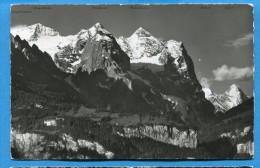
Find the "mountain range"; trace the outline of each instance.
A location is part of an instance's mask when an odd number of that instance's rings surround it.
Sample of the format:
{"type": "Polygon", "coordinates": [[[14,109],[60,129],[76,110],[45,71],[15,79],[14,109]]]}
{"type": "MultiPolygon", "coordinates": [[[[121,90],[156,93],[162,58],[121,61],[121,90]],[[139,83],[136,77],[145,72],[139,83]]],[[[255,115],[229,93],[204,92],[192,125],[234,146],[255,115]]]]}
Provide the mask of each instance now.
{"type": "MultiPolygon", "coordinates": [[[[11,33],[15,36],[15,35],[19,35],[23,39],[27,40],[30,45],[36,44],[41,50],[49,53],[57,65],[64,69],[64,71],[76,73],[75,65],[76,67],[80,62],[79,58],[82,52],[84,46],[87,41],[94,37],[98,40],[109,40],[109,38],[101,39],[99,35],[98,31],[105,33],[110,34],[100,23],[96,23],[95,25],[88,29],[84,29],[80,30],[77,34],[73,35],[64,36],[60,35],[60,33],[53,29],[45,26],[39,23],[29,26],[20,27],[11,29],[11,33]],[[64,67],[60,64],[64,63],[68,63],[68,67],[64,67]]],[[[182,56],[184,48],[182,42],[178,42],[174,40],[165,41],[164,39],[156,38],[147,31],[140,27],[128,38],[121,36],[118,38],[114,37],[116,41],[120,47],[130,58],[130,63],[149,63],[159,65],[164,65],[166,62],[166,58],[168,54],[173,58],[178,58],[182,56]]],[[[177,59],[176,60],[177,65],[177,59]]]]}
{"type": "MultiPolygon", "coordinates": [[[[41,50],[49,53],[58,67],[65,72],[72,73],[76,73],[77,69],[84,64],[81,56],[85,45],[90,39],[98,41],[108,41],[112,39],[107,36],[100,36],[100,32],[112,36],[100,23],[97,23],[92,27],[88,29],[82,29],[75,35],[61,36],[59,32],[51,28],[45,26],[39,23],[36,24],[12,29],[11,32],[14,35],[18,35],[22,38],[28,41],[30,45],[36,44],[41,50]],[[48,42],[52,40],[52,44],[48,42]],[[45,45],[50,44],[52,45],[45,45]]],[[[125,56],[126,62],[129,62],[126,57],[130,57],[130,63],[134,64],[134,63],[138,64],[143,63],[152,69],[151,65],[160,67],[160,65],[164,65],[167,61],[167,56],[169,55],[175,59],[175,65],[179,67],[177,71],[185,71],[185,64],[182,65],[178,63],[178,59],[182,58],[184,47],[182,43],[174,40],[166,41],[160,38],[156,38],[140,26],[128,39],[122,36],[118,38],[113,37],[116,40],[112,43],[117,43],[119,46],[127,55],[125,56]]],[[[207,99],[215,106],[215,111],[223,113],[232,108],[240,104],[248,98],[237,85],[233,84],[225,94],[220,94],[212,93],[212,91],[207,88],[203,88],[207,99]]],[[[95,67],[91,67],[91,69],[95,69],[95,67]]],[[[131,65],[125,65],[129,67],[131,65]]],[[[89,68],[88,71],[92,71],[89,68]]]]}
{"type": "MultiPolygon", "coordinates": [[[[197,155],[199,143],[206,142],[205,137],[212,140],[219,139],[223,132],[222,130],[210,137],[208,129],[223,121],[223,118],[218,118],[217,112],[227,113],[231,109],[248,100],[247,96],[236,85],[232,85],[223,95],[216,94],[201,86],[196,76],[192,59],[186,50],[183,43],[172,40],[167,41],[155,37],[142,28],[138,28],[129,38],[122,37],[116,38],[99,23],[88,29],[83,29],[75,35],[63,36],[55,30],[38,23],[33,25],[11,29],[11,56],[12,90],[12,115],[13,141],[12,145],[15,155],[22,155],[26,158],[36,155],[24,150],[21,146],[21,141],[26,141],[25,136],[35,136],[42,140],[42,134],[45,138],[44,145],[50,147],[48,155],[37,155],[41,158],[63,158],[58,149],[66,150],[70,148],[74,151],[73,156],[64,156],[68,158],[80,158],[91,157],[83,152],[86,148],[92,152],[93,157],[119,158],[123,156],[128,158],[140,157],[151,157],[143,155],[143,147],[137,145],[149,141],[166,144],[174,146],[196,149],[189,154],[198,158],[204,155],[217,158],[218,154],[205,154],[197,155]],[[90,140],[104,146],[104,152],[96,151],[88,146],[90,140]],[[111,144],[123,143],[124,150],[111,144]],[[79,131],[82,127],[87,128],[86,132],[79,131]],[[53,136],[60,140],[53,141],[53,136]]],[[[240,129],[244,129],[245,126],[251,125],[250,120],[251,113],[247,113],[245,122],[240,129]]],[[[182,157],[190,157],[179,148],[182,157]]],[[[232,127],[224,131],[234,131],[232,127]]],[[[170,154],[166,157],[178,157],[170,154]]],[[[164,156],[158,154],[158,158],[164,156]]]]}

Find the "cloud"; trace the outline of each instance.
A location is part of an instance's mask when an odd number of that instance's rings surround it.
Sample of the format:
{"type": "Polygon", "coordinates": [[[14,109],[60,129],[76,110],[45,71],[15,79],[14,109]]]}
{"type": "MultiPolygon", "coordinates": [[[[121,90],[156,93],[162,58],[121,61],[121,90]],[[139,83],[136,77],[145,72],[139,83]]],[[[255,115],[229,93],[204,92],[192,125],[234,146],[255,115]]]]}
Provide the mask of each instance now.
{"type": "Polygon", "coordinates": [[[197,74],[197,76],[199,80],[202,87],[203,88],[210,88],[212,83],[212,79],[206,78],[208,77],[203,77],[203,75],[201,71],[200,70],[197,74]]]}
{"type": "Polygon", "coordinates": [[[253,77],[253,67],[247,67],[241,68],[233,67],[229,67],[226,65],[222,65],[221,67],[217,68],[218,69],[212,71],[214,76],[214,80],[218,81],[233,80],[243,80],[248,79],[252,77],[253,77]]]}
{"type": "Polygon", "coordinates": [[[212,82],[212,80],[205,77],[203,77],[200,79],[200,83],[202,86],[202,88],[210,88],[212,83],[211,80],[212,82]]]}
{"type": "Polygon", "coordinates": [[[237,48],[248,45],[248,44],[252,43],[253,39],[253,33],[251,33],[243,35],[238,38],[234,40],[230,40],[225,43],[225,46],[229,47],[233,47],[237,48]]]}

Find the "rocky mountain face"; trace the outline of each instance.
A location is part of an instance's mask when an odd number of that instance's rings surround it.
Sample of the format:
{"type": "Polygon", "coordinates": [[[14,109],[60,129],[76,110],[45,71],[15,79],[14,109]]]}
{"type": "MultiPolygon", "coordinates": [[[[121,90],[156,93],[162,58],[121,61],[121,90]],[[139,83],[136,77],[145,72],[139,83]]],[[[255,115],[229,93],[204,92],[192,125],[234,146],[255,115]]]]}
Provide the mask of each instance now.
{"type": "Polygon", "coordinates": [[[43,52],[35,45],[30,46],[28,42],[24,40],[21,40],[19,36],[11,36],[11,81],[12,87],[11,89],[12,93],[11,100],[12,100],[11,104],[12,110],[27,110],[32,108],[32,107],[40,110],[44,110],[42,104],[50,104],[50,108],[56,109],[56,107],[64,105],[65,102],[71,102],[72,104],[76,102],[81,102],[81,98],[79,93],[75,90],[64,80],[69,75],[57,68],[50,56],[45,52],[43,52]]]}
{"type": "MultiPolygon", "coordinates": [[[[83,42],[85,45],[83,49],[82,47],[82,52],[80,60],[81,60],[79,67],[82,67],[82,71],[86,71],[90,74],[92,71],[96,71],[97,69],[101,69],[105,71],[109,77],[116,78],[116,79],[121,78],[120,75],[124,75],[123,72],[130,69],[130,64],[129,57],[124,53],[116,42],[116,41],[112,34],[111,34],[103,28],[101,24],[97,24],[95,25],[94,26],[95,30],[88,30],[87,32],[83,32],[90,36],[88,36],[83,39],[87,40],[83,42]],[[85,39],[87,38],[88,40],[85,39]]],[[[78,44],[82,42],[83,41],[77,41],[78,44]]]]}
{"type": "MultiPolygon", "coordinates": [[[[43,52],[35,45],[30,46],[26,40],[21,40],[19,36],[11,36],[11,58],[12,66],[11,64],[12,76],[13,81],[18,79],[23,81],[20,82],[24,82],[27,80],[33,83],[42,83],[47,84],[52,87],[61,89],[62,88],[66,88],[65,91],[78,94],[63,80],[69,75],[57,68],[50,56],[45,52],[43,52]]],[[[18,84],[16,80],[15,84],[18,84]]]]}
{"type": "Polygon", "coordinates": [[[218,94],[214,93],[208,88],[203,88],[204,93],[205,91],[205,96],[215,107],[215,111],[216,113],[221,112],[219,113],[224,113],[230,109],[237,106],[247,100],[248,98],[245,94],[237,85],[233,84],[232,84],[227,91],[226,90],[224,94],[218,94]]]}
{"type": "MultiPolygon", "coordinates": [[[[183,45],[178,43],[180,48],[179,47],[178,56],[175,51],[175,45],[170,46],[170,42],[176,44],[172,41],[168,41],[166,45],[171,48],[161,51],[160,59],[163,66],[161,71],[154,73],[148,66],[142,66],[141,68],[135,69],[130,68],[130,60],[126,53],[120,47],[114,37],[99,24],[95,24],[95,32],[92,28],[88,30],[86,34],[94,40],[87,40],[80,56],[81,62],[78,67],[79,68],[76,74],[72,77],[72,81],[76,86],[84,84],[84,89],[80,86],[81,90],[85,90],[88,86],[88,91],[81,91],[87,95],[93,91],[94,86],[89,86],[89,82],[79,82],[93,76],[103,76],[102,78],[108,78],[103,83],[99,80],[97,85],[101,84],[102,91],[108,89],[110,94],[101,94],[104,100],[102,104],[106,106],[111,105],[112,109],[127,111],[167,111],[165,112],[175,111],[174,107],[167,110],[164,109],[169,104],[169,106],[176,106],[182,104],[187,107],[179,111],[178,112],[184,123],[200,122],[199,120],[195,121],[191,118],[202,118],[201,121],[206,123],[212,119],[210,112],[204,112],[213,110],[213,106],[204,98],[204,94],[194,72],[194,66],[192,60],[185,49],[183,45]],[[169,100],[164,98],[166,96],[170,97],[174,96],[180,99],[169,100]],[[113,89],[115,85],[118,90],[124,90],[124,95],[113,89]],[[117,94],[119,97],[118,101],[112,103],[111,99],[117,100],[117,94]],[[87,71],[89,75],[85,73],[85,77],[78,77],[84,75],[84,71],[87,71]],[[121,84],[122,82],[126,84],[128,90],[121,84]],[[119,101],[122,96],[127,99],[119,101]],[[134,104],[140,104],[140,107],[136,107],[134,104]],[[190,115],[187,114],[191,111],[195,111],[190,115]],[[109,95],[113,97],[107,97],[102,95],[109,95]],[[104,73],[108,77],[103,77],[104,73]],[[125,105],[121,105],[123,101],[125,105]],[[139,108],[138,110],[132,108],[139,108]]],[[[145,40],[142,43],[146,46],[142,53],[150,59],[154,59],[150,51],[156,47],[150,45],[155,43],[150,43],[145,40]]],[[[138,29],[130,38],[148,37],[148,38],[156,39],[143,29],[138,29]]],[[[98,79],[90,79],[94,81],[98,79]]]]}
{"type": "Polygon", "coordinates": [[[61,48],[59,52],[55,54],[54,62],[59,66],[63,71],[75,73],[79,67],[80,67],[84,64],[89,64],[82,69],[90,72],[97,69],[102,66],[102,68],[108,67],[112,64],[113,69],[121,69],[119,68],[129,69],[130,66],[129,61],[129,57],[124,53],[122,51],[118,45],[115,41],[115,39],[112,34],[105,30],[101,24],[97,22],[94,26],[87,30],[83,29],[77,34],[74,37],[73,42],[61,48]],[[94,58],[90,56],[93,52],[101,56],[101,57],[96,57],[94,58]],[[120,64],[120,67],[114,67],[117,66],[113,63],[120,64]],[[97,58],[102,58],[98,60],[97,58]]]}
{"type": "Polygon", "coordinates": [[[58,69],[57,68],[49,55],[45,52],[41,52],[37,46],[35,45],[30,46],[28,42],[25,40],[21,40],[19,36],[13,37],[15,36],[11,36],[11,48],[12,46],[13,50],[11,50],[11,57],[13,53],[13,51],[19,52],[20,56],[14,56],[12,57],[14,62],[14,67],[17,67],[16,62],[17,64],[28,63],[36,64],[41,67],[40,68],[44,69],[44,71],[48,71],[51,74],[59,73],[59,76],[63,74],[63,75],[66,73],[64,73],[58,69]],[[18,60],[19,58],[19,62],[18,60]]]}

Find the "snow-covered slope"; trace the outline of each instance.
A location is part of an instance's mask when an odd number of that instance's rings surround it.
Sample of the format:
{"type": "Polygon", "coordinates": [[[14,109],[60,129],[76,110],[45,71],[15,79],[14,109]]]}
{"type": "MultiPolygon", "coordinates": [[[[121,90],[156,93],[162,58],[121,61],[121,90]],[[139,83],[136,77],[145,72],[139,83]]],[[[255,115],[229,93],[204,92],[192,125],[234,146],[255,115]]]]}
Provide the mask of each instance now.
{"type": "Polygon", "coordinates": [[[182,56],[182,52],[183,48],[182,47],[182,43],[174,40],[165,41],[159,38],[156,38],[147,31],[141,27],[139,27],[130,37],[126,38],[121,36],[117,40],[118,43],[121,47],[129,56],[131,60],[131,63],[149,63],[153,64],[162,65],[165,63],[164,58],[167,54],[175,58],[182,56]]]}
{"type": "Polygon", "coordinates": [[[50,55],[53,59],[56,52],[57,53],[60,49],[61,48],[75,41],[76,37],[75,35],[63,36],[61,36],[59,32],[51,28],[45,26],[39,23],[28,26],[22,26],[11,28],[11,34],[14,36],[19,35],[22,40],[24,40],[28,41],[31,46],[34,44],[38,46],[41,51],[45,51],[50,54],[50,55]]]}
{"type": "Polygon", "coordinates": [[[63,71],[73,73],[77,67],[81,63],[80,57],[83,51],[83,49],[87,41],[109,41],[113,40],[108,36],[112,36],[108,31],[104,29],[100,23],[96,23],[95,25],[88,29],[81,29],[77,34],[73,35],[64,36],[60,35],[60,33],[53,29],[45,26],[39,23],[29,26],[23,26],[11,28],[11,34],[14,36],[19,35],[21,39],[28,41],[31,46],[34,44],[38,46],[40,50],[45,51],[50,55],[58,67],[63,71]]]}
{"type": "MultiPolygon", "coordinates": [[[[153,36],[148,32],[142,28],[141,27],[135,31],[129,38],[120,37],[118,38],[118,42],[121,47],[122,48],[126,50],[124,51],[128,54],[132,61],[137,61],[137,60],[150,58],[154,56],[156,56],[161,52],[164,47],[164,43],[161,41],[160,41],[153,36]]],[[[150,59],[146,60],[149,61],[149,60],[150,59]]]]}
{"type": "Polygon", "coordinates": [[[203,88],[203,90],[205,94],[205,98],[209,100],[215,107],[215,111],[224,113],[228,110],[236,106],[237,106],[249,98],[244,94],[244,93],[237,85],[233,84],[232,84],[227,91],[226,90],[224,94],[217,94],[213,92],[208,88],[203,88]]]}
{"type": "Polygon", "coordinates": [[[34,24],[29,26],[22,26],[11,28],[11,32],[13,35],[17,35],[17,34],[23,39],[28,39],[30,41],[35,41],[42,37],[43,36],[60,36],[59,32],[49,27],[47,27],[39,23],[34,24]]]}

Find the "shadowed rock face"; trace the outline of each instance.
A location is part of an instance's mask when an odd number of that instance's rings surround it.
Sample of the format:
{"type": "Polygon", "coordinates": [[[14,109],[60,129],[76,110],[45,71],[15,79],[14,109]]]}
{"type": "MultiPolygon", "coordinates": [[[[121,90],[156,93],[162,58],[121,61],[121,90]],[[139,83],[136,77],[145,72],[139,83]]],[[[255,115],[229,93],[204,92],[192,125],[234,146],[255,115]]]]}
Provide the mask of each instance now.
{"type": "Polygon", "coordinates": [[[89,73],[97,69],[103,69],[107,71],[111,66],[116,71],[129,70],[130,68],[130,60],[128,56],[123,52],[112,36],[108,34],[109,35],[103,35],[109,38],[111,40],[98,40],[98,39],[86,42],[83,52],[81,56],[81,62],[82,70],[84,71],[88,71],[89,73]]]}
{"type": "Polygon", "coordinates": [[[192,109],[193,113],[197,113],[197,114],[202,121],[206,123],[210,123],[215,117],[213,112],[215,107],[205,98],[204,93],[200,84],[195,74],[194,70],[194,66],[192,60],[188,54],[184,52],[183,56],[175,58],[168,55],[163,69],[158,71],[153,71],[153,66],[145,65],[139,68],[133,69],[132,70],[134,73],[140,76],[144,79],[150,82],[152,86],[156,87],[162,94],[170,96],[174,96],[183,99],[188,106],[192,109]]]}
{"type": "Polygon", "coordinates": [[[74,98],[79,100],[79,94],[68,84],[63,80],[69,75],[57,68],[50,56],[45,52],[41,52],[36,45],[30,46],[27,41],[21,40],[19,36],[15,37],[11,36],[11,58],[12,90],[22,90],[29,91],[31,85],[45,85],[54,90],[63,92],[70,101],[73,101],[74,98]]]}
{"type": "Polygon", "coordinates": [[[110,67],[113,62],[117,63],[119,67],[126,70],[130,68],[130,59],[126,53],[121,49],[113,35],[103,28],[105,27],[98,23],[94,25],[94,26],[87,30],[81,30],[74,38],[73,42],[59,49],[61,50],[55,54],[55,62],[62,71],[75,73],[79,67],[84,66],[81,70],[86,70],[90,73],[92,71],[100,68],[104,69],[110,67]]]}
{"type": "MultiPolygon", "coordinates": [[[[30,46],[27,41],[23,40],[21,40],[19,36],[13,37],[12,35],[11,39],[11,43],[12,51],[11,55],[12,67],[16,68],[20,66],[23,66],[24,70],[27,69],[33,68],[37,71],[41,71],[47,73],[49,74],[47,75],[56,75],[62,78],[68,75],[58,69],[49,55],[45,52],[43,52],[35,45],[30,46]],[[32,66],[37,66],[38,70],[34,67],[32,66]],[[24,66],[28,65],[28,67],[24,66]]],[[[37,75],[36,71],[35,73],[35,75],[37,75]]]]}

